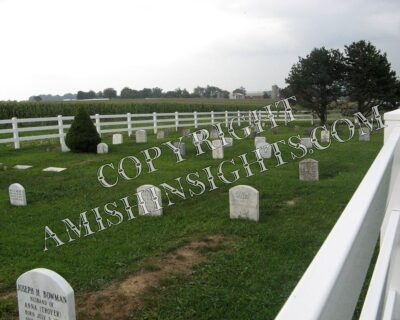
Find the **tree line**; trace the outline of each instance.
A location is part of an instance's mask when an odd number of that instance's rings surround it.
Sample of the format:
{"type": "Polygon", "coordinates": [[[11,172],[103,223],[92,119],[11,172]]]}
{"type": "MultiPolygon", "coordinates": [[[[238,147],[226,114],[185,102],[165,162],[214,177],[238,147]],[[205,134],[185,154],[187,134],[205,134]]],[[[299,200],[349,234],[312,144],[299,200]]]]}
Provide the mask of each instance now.
{"type": "Polygon", "coordinates": [[[362,40],[344,47],[344,53],[337,49],[315,48],[304,58],[300,57],[298,62],[293,65],[288,76],[285,80],[288,86],[281,90],[281,97],[296,96],[298,103],[313,110],[320,119],[322,125],[327,122],[327,111],[329,106],[336,105],[340,101],[350,101],[355,103],[356,107],[354,112],[358,111],[369,116],[372,106],[379,105],[388,110],[398,108],[400,104],[400,82],[390,64],[386,54],[377,49],[372,43],[362,40]]]}

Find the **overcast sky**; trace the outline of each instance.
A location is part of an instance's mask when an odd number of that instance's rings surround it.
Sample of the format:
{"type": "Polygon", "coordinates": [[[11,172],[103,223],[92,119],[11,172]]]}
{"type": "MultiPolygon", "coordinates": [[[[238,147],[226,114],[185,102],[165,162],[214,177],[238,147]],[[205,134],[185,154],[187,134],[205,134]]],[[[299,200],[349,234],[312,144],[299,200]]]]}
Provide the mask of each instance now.
{"type": "Polygon", "coordinates": [[[32,95],[75,93],[79,90],[101,90],[107,87],[113,87],[119,91],[126,86],[136,89],[159,86],[166,91],[181,87],[191,91],[196,86],[215,85],[229,91],[243,85],[248,91],[269,90],[274,83],[283,86],[291,65],[315,47],[342,48],[346,44],[363,39],[370,41],[380,49],[386,52],[394,70],[400,75],[400,0],[333,1],[289,0],[272,1],[266,0],[129,0],[0,0],[0,100],[23,100],[32,95]]]}

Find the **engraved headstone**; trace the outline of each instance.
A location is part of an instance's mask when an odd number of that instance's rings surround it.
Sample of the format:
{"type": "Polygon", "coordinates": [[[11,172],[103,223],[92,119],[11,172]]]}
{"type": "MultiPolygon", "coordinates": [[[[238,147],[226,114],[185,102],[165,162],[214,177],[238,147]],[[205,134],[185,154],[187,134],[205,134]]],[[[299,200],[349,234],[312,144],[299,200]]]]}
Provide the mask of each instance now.
{"type": "Polygon", "coordinates": [[[113,134],[112,139],[112,144],[114,145],[118,145],[123,143],[123,138],[122,134],[113,134]]]}
{"type": "Polygon", "coordinates": [[[104,154],[108,153],[108,145],[105,143],[99,143],[97,146],[97,153],[100,154],[104,154]]]}
{"type": "Polygon", "coordinates": [[[174,142],[173,145],[177,148],[178,148],[182,157],[185,156],[186,152],[185,151],[185,143],[181,142],[181,143],[178,142],[174,142]]]}
{"type": "Polygon", "coordinates": [[[262,143],[266,143],[266,137],[265,137],[257,136],[259,137],[255,137],[254,140],[255,145],[257,148],[257,144],[262,143]]]}
{"type": "Polygon", "coordinates": [[[260,150],[260,154],[262,157],[263,158],[271,158],[272,154],[272,149],[271,145],[265,142],[260,142],[256,144],[256,148],[260,150]]]}
{"type": "Polygon", "coordinates": [[[329,143],[330,139],[330,134],[328,130],[325,130],[321,131],[321,142],[324,143],[329,143]]]}
{"type": "Polygon", "coordinates": [[[301,144],[307,147],[308,148],[312,148],[312,143],[311,138],[307,137],[307,138],[302,137],[304,138],[301,138],[301,144]]]}
{"type": "Polygon", "coordinates": [[[157,133],[157,139],[164,139],[165,137],[165,131],[163,130],[158,130],[157,133]]]}
{"type": "Polygon", "coordinates": [[[139,208],[139,215],[160,216],[164,213],[163,212],[162,208],[158,209],[157,208],[157,203],[156,205],[157,201],[160,207],[162,206],[161,193],[160,189],[158,187],[148,184],[141,186],[137,188],[137,193],[142,191],[142,196],[146,207],[149,212],[147,215],[144,210],[140,205],[139,208]],[[154,187],[156,196],[158,198],[155,198],[150,188],[151,188],[154,187]]]}
{"type": "Polygon", "coordinates": [[[26,206],[27,204],[26,193],[24,188],[21,184],[17,183],[16,183],[9,185],[9,196],[11,205],[18,206],[26,206]]]}
{"type": "Polygon", "coordinates": [[[19,319],[30,320],[36,319],[55,320],[76,320],[74,292],[71,286],[65,279],[55,272],[51,270],[43,268],[37,268],[24,273],[16,281],[19,315],[19,319]]]}
{"type": "Polygon", "coordinates": [[[363,129],[363,132],[362,131],[360,128],[359,131],[359,141],[370,141],[370,131],[367,129],[363,129]],[[361,133],[365,133],[363,134],[361,133]]]}
{"type": "Polygon", "coordinates": [[[216,149],[212,150],[212,158],[215,159],[223,159],[224,157],[224,149],[223,149],[221,140],[213,140],[212,143],[215,148],[216,149]]]}
{"type": "Polygon", "coordinates": [[[146,130],[137,130],[136,133],[136,143],[147,143],[147,134],[146,130]]]}
{"type": "Polygon", "coordinates": [[[318,161],[313,159],[305,159],[299,162],[299,179],[303,181],[317,181],[319,180],[319,176],[318,161]]]}
{"type": "Polygon", "coordinates": [[[254,188],[250,186],[244,185],[239,185],[230,189],[229,191],[230,219],[242,218],[251,220],[259,222],[259,192],[254,188]]]}
{"type": "Polygon", "coordinates": [[[218,139],[219,135],[218,134],[218,130],[213,127],[210,129],[210,138],[213,139],[218,139]]]}

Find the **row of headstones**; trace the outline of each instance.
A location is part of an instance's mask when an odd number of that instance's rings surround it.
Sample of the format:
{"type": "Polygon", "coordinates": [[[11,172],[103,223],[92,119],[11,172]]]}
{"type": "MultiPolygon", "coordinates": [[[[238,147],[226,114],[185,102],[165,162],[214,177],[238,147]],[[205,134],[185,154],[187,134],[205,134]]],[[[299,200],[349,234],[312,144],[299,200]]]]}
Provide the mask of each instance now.
{"type": "MultiPolygon", "coordinates": [[[[318,161],[311,159],[305,159],[299,162],[299,179],[305,181],[314,181],[319,180],[318,161]]],[[[25,189],[22,185],[18,183],[14,183],[9,186],[9,196],[11,205],[18,206],[27,206],[27,201],[25,189]]],[[[152,185],[143,185],[137,189],[137,192],[142,191],[148,189],[152,187],[152,185]]],[[[183,143],[179,145],[180,151],[184,155],[185,150],[183,143]]],[[[268,147],[266,152],[269,152],[269,157],[271,152],[270,147],[268,147]]],[[[161,196],[161,191],[156,187],[154,187],[158,190],[160,198],[161,196]]],[[[223,150],[222,147],[218,149],[223,150]]]]}

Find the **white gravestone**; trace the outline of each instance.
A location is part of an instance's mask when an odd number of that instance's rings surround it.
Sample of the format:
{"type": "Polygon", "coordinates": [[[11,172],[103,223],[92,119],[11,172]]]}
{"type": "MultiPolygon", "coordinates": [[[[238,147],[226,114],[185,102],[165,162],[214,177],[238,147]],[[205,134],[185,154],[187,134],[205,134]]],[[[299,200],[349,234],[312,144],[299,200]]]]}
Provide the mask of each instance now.
{"type": "Polygon", "coordinates": [[[329,143],[330,139],[330,134],[328,130],[325,130],[321,131],[321,142],[324,143],[329,143]]]}
{"type": "Polygon", "coordinates": [[[159,205],[162,206],[161,193],[160,189],[159,188],[149,184],[146,184],[141,186],[137,188],[137,193],[142,191],[142,193],[141,193],[147,209],[149,212],[147,215],[144,210],[140,205],[139,208],[139,215],[160,216],[164,213],[163,212],[162,208],[158,210],[155,201],[158,201],[159,205]],[[153,198],[153,195],[150,189],[150,188],[154,187],[155,188],[155,192],[158,199],[153,198]]]}
{"type": "Polygon", "coordinates": [[[136,143],[147,143],[147,134],[146,130],[137,130],[136,133],[136,143]]]}
{"type": "Polygon", "coordinates": [[[24,170],[32,168],[32,165],[16,165],[12,168],[20,170],[24,170]]]}
{"type": "Polygon", "coordinates": [[[48,172],[61,172],[66,170],[68,168],[54,167],[48,167],[44,169],[41,171],[48,172]]]}
{"type": "Polygon", "coordinates": [[[177,149],[178,148],[182,157],[185,156],[186,152],[185,151],[185,143],[174,142],[173,146],[174,145],[177,149]]]}
{"type": "Polygon", "coordinates": [[[311,138],[301,138],[301,144],[307,147],[308,148],[312,148],[312,145],[311,138]]]}
{"type": "Polygon", "coordinates": [[[250,186],[244,185],[239,185],[230,189],[229,192],[230,218],[233,219],[242,218],[251,220],[259,222],[259,192],[254,188],[250,186]]]}
{"type": "Polygon", "coordinates": [[[212,158],[215,159],[223,159],[224,157],[224,149],[223,149],[221,140],[213,140],[212,143],[215,148],[216,149],[212,150],[212,158]]]}
{"type": "Polygon", "coordinates": [[[112,139],[112,144],[115,145],[122,144],[123,142],[123,138],[122,134],[113,134],[112,139]]]}
{"type": "Polygon", "coordinates": [[[256,136],[254,139],[255,146],[258,147],[256,146],[260,143],[266,143],[266,137],[256,136]]]}
{"type": "Polygon", "coordinates": [[[63,153],[66,152],[70,152],[70,150],[66,144],[65,143],[64,141],[62,144],[61,142],[61,150],[63,153]]]}
{"type": "Polygon", "coordinates": [[[299,179],[303,181],[317,181],[319,180],[319,176],[318,161],[313,159],[305,159],[299,162],[299,179]]]}
{"type": "Polygon", "coordinates": [[[165,137],[165,132],[164,130],[160,130],[158,131],[157,132],[157,139],[164,139],[165,137]]]}
{"type": "Polygon", "coordinates": [[[210,138],[213,139],[217,139],[219,138],[218,131],[219,130],[216,130],[213,126],[210,131],[210,138]]]}
{"type": "Polygon", "coordinates": [[[370,131],[367,129],[363,129],[363,132],[362,132],[360,128],[359,131],[359,141],[370,141],[370,131]],[[363,134],[361,133],[365,133],[363,134]]]}
{"type": "Polygon", "coordinates": [[[227,143],[225,146],[226,147],[232,147],[233,145],[233,138],[229,137],[226,137],[225,139],[227,143]]]}
{"type": "Polygon", "coordinates": [[[105,143],[99,143],[97,146],[97,154],[107,154],[108,152],[108,145],[105,143]]]}
{"type": "Polygon", "coordinates": [[[55,272],[51,270],[43,268],[37,268],[24,273],[18,278],[16,283],[19,314],[19,320],[35,320],[39,319],[48,320],[76,320],[74,292],[71,286],[65,279],[55,272]]]}
{"type": "Polygon", "coordinates": [[[256,148],[260,150],[260,154],[262,158],[271,158],[272,154],[272,149],[271,145],[265,142],[258,142],[260,143],[256,144],[256,148]]]}
{"type": "Polygon", "coordinates": [[[24,187],[20,184],[18,183],[14,183],[9,186],[9,196],[11,205],[18,206],[26,206],[27,202],[26,195],[24,187]]]}

